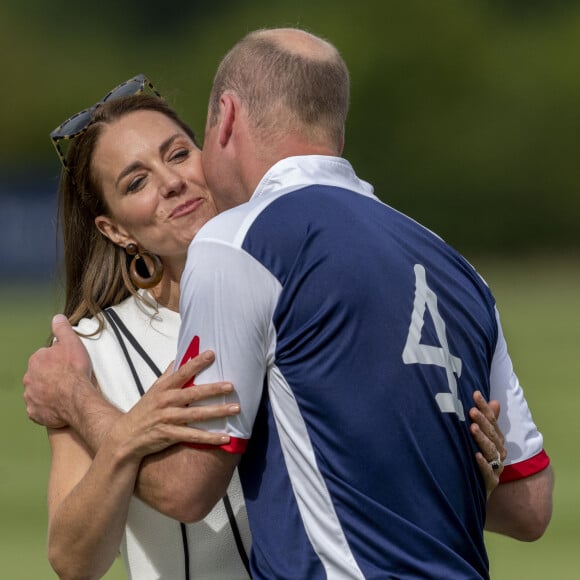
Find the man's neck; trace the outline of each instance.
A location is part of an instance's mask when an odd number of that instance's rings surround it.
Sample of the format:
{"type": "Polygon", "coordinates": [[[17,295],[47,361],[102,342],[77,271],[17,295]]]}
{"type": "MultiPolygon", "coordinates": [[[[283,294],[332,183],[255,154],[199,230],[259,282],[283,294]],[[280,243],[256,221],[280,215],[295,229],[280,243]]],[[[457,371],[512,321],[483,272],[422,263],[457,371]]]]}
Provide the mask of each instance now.
{"type": "Polygon", "coordinates": [[[337,150],[326,143],[314,143],[297,134],[286,134],[270,143],[258,142],[255,148],[254,158],[244,166],[246,175],[244,193],[247,197],[248,201],[268,171],[277,163],[282,160],[290,157],[310,155],[339,156],[340,154],[337,150]]]}

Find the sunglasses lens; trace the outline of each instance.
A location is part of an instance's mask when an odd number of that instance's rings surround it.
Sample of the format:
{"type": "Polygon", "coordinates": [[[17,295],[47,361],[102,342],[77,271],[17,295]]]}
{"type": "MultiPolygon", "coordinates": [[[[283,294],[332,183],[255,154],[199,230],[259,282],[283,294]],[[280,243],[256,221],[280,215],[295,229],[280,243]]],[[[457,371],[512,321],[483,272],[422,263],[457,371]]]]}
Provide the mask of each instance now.
{"type": "Polygon", "coordinates": [[[105,102],[111,99],[118,99],[127,96],[136,94],[142,91],[144,87],[144,83],[142,79],[136,78],[121,85],[112,91],[104,98],[102,102],[105,102]]]}
{"type": "Polygon", "coordinates": [[[90,121],[92,111],[91,109],[87,109],[78,113],[69,119],[55,131],[51,133],[51,137],[59,137],[61,138],[75,135],[87,127],[90,121]]]}

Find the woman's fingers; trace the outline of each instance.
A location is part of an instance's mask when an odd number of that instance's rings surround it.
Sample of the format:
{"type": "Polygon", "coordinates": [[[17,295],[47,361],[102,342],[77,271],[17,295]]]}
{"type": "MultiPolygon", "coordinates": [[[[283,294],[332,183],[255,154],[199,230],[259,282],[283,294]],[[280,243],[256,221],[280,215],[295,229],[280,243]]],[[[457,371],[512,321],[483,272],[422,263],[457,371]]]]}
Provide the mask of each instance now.
{"type": "Polygon", "coordinates": [[[199,406],[170,406],[161,411],[158,422],[180,425],[196,424],[215,419],[237,415],[240,411],[240,407],[239,403],[221,403],[199,406]]]}
{"type": "Polygon", "coordinates": [[[488,498],[499,484],[500,475],[503,470],[503,466],[502,464],[498,470],[494,470],[481,452],[475,453],[477,463],[485,483],[486,493],[488,498]]]}
{"type": "Polygon", "coordinates": [[[131,445],[137,453],[144,455],[156,452],[176,443],[186,443],[210,445],[223,445],[229,441],[229,436],[223,433],[210,432],[203,429],[203,422],[235,415],[240,412],[240,404],[231,397],[235,387],[229,382],[219,382],[196,385],[184,388],[194,376],[213,362],[214,354],[210,351],[206,351],[175,370],[172,364],[132,409],[127,413],[123,427],[130,436],[131,445]]]}
{"type": "MultiPolygon", "coordinates": [[[[490,461],[497,459],[498,452],[502,463],[507,456],[507,452],[505,448],[505,439],[497,420],[500,410],[498,401],[493,400],[487,403],[479,391],[476,391],[473,397],[477,407],[471,409],[469,415],[473,422],[472,426],[477,425],[484,435],[489,440],[486,444],[482,438],[476,439],[482,451],[490,461]]],[[[474,428],[471,433],[474,433],[474,428]]]]}
{"type": "Polygon", "coordinates": [[[504,444],[505,440],[497,420],[500,410],[499,401],[486,402],[480,391],[475,391],[473,398],[476,406],[470,409],[469,414],[471,421],[470,430],[480,451],[476,453],[476,460],[484,481],[488,497],[497,486],[504,467],[503,463],[507,454],[504,444]]]}

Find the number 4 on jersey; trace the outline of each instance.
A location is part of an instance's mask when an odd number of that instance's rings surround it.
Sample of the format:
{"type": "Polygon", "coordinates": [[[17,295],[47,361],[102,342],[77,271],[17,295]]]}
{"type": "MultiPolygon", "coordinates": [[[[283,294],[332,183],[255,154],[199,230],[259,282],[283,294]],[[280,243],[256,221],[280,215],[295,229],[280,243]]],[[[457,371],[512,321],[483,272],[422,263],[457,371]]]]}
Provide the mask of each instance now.
{"type": "Polygon", "coordinates": [[[436,401],[442,413],[456,413],[461,421],[465,421],[465,416],[463,406],[457,395],[458,390],[456,377],[460,378],[462,367],[461,359],[451,354],[448,346],[445,323],[439,313],[437,305],[437,296],[427,284],[425,268],[417,263],[414,267],[415,277],[415,294],[413,310],[407,339],[402,356],[404,364],[422,364],[435,365],[445,369],[450,392],[443,392],[436,394],[436,401]],[[434,325],[440,347],[420,343],[426,308],[428,310],[434,325]]]}

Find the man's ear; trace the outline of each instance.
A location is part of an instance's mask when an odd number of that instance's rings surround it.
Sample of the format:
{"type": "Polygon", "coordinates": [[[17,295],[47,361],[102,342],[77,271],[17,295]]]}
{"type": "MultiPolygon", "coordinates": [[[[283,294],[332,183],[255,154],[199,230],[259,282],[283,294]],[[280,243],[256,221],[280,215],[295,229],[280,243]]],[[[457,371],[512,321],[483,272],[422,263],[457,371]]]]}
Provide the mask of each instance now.
{"type": "Polygon", "coordinates": [[[108,238],[114,243],[122,247],[124,247],[133,241],[127,231],[118,225],[108,217],[104,215],[101,215],[96,217],[94,221],[97,228],[104,236],[108,238]]]}
{"type": "Polygon", "coordinates": [[[218,131],[218,141],[221,147],[226,147],[230,140],[233,132],[239,103],[235,97],[235,96],[229,93],[223,93],[220,99],[220,106],[221,112],[218,131]]]}

